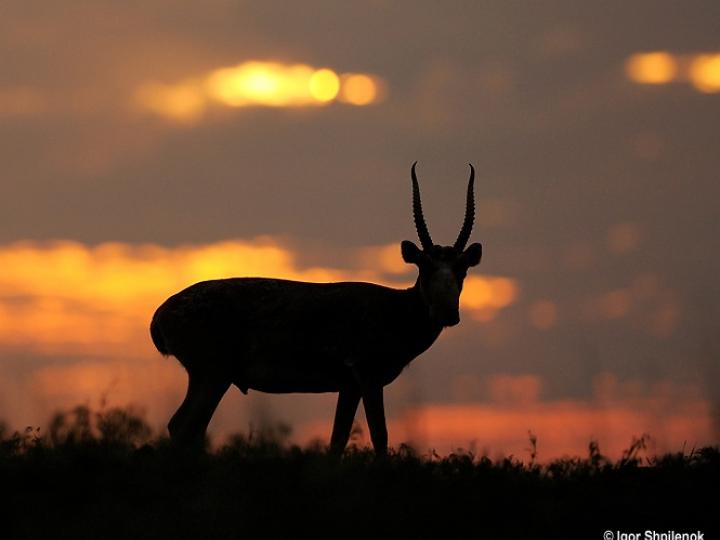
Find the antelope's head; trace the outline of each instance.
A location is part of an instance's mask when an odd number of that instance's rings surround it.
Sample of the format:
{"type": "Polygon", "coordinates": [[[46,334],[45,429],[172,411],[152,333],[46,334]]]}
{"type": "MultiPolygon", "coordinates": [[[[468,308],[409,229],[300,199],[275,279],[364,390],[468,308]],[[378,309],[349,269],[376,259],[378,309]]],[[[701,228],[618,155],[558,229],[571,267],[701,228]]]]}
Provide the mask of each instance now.
{"type": "Polygon", "coordinates": [[[474,243],[466,248],[474,222],[474,168],[470,163],[470,175],[467,192],[466,210],[463,225],[458,237],[453,246],[444,246],[433,244],[424,219],[418,182],[415,171],[416,161],[412,166],[411,172],[413,189],[413,213],[415,223],[422,250],[413,242],[405,240],[401,244],[401,250],[404,261],[418,266],[419,270],[418,287],[431,319],[442,326],[453,326],[459,323],[459,298],[468,269],[479,264],[482,253],[481,243],[474,243]]]}

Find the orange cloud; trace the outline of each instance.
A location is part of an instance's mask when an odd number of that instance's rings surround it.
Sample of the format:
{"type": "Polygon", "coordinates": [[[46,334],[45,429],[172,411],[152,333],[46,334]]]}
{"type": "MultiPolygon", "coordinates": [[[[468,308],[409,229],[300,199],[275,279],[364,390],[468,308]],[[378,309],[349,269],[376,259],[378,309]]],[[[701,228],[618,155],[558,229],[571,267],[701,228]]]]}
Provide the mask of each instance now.
{"type": "Polygon", "coordinates": [[[385,245],[370,246],[358,249],[356,253],[356,260],[358,265],[364,268],[370,268],[385,274],[398,275],[408,274],[413,271],[413,266],[405,262],[402,258],[399,244],[394,243],[385,245]]]}
{"type": "Polygon", "coordinates": [[[674,55],[664,51],[656,51],[654,52],[649,52],[633,54],[627,60],[625,66],[627,76],[636,83],[645,84],[665,84],[672,81],[677,77],[678,69],[678,62],[674,55]]]}
{"type": "Polygon", "coordinates": [[[136,90],[135,101],[142,109],[172,120],[190,122],[198,120],[210,105],[233,107],[263,106],[268,107],[302,107],[323,105],[336,101],[358,106],[370,105],[383,99],[386,87],[383,81],[375,75],[357,73],[339,74],[329,68],[317,68],[304,64],[287,64],[270,61],[247,61],[234,66],[215,69],[205,75],[171,84],[154,82],[143,83],[136,90]]]}
{"type": "Polygon", "coordinates": [[[708,54],[703,54],[699,55],[692,60],[689,70],[689,78],[694,87],[699,91],[705,93],[715,93],[720,92],[720,53],[712,53],[708,54]]]}
{"type": "Polygon", "coordinates": [[[636,53],[627,58],[625,64],[625,71],[628,78],[637,84],[654,85],[662,85],[677,81],[689,83],[700,93],[720,93],[720,52],[711,52],[688,55],[689,54],[675,54],[665,51],[652,51],[650,52],[636,53]]]}
{"type": "MultiPolygon", "coordinates": [[[[154,309],[168,296],[197,281],[235,276],[265,276],[316,282],[363,280],[398,286],[397,282],[382,279],[385,263],[380,261],[376,267],[362,270],[325,268],[298,268],[293,252],[268,237],[247,241],[229,241],[206,245],[167,248],[154,245],[136,245],[111,243],[89,246],[74,242],[62,241],[45,244],[22,242],[0,248],[0,346],[55,353],[109,356],[150,353],[152,349],[147,336],[147,326],[154,309]]],[[[496,311],[514,301],[515,282],[507,278],[470,276],[462,296],[463,306],[472,312],[486,308],[496,311]]]]}

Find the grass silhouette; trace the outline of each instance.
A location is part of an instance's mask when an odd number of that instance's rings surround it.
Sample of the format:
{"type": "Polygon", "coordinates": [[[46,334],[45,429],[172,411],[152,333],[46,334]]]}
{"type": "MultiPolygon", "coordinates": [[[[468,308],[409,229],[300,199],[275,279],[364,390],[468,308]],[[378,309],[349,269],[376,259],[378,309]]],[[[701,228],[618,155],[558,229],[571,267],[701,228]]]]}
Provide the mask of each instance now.
{"type": "Polygon", "coordinates": [[[590,441],[587,458],[568,458],[541,465],[535,461],[537,437],[529,432],[531,457],[528,464],[512,457],[496,460],[462,451],[445,457],[419,455],[405,445],[378,460],[370,450],[352,448],[341,458],[331,456],[321,444],[304,448],[287,444],[288,427],[280,426],[233,437],[217,451],[183,451],[172,446],[166,438],[154,437],[139,412],[115,407],[98,411],[78,407],[53,417],[46,433],[34,427],[12,435],[0,423],[0,482],[4,500],[1,509],[3,538],[270,538],[302,535],[357,537],[391,536],[424,538],[481,537],[504,538],[601,538],[604,530],[634,532],[703,531],[708,539],[716,529],[716,494],[720,467],[720,452],[716,446],[650,458],[639,457],[647,438],[637,439],[615,463],[601,455],[597,441],[590,441]]]}

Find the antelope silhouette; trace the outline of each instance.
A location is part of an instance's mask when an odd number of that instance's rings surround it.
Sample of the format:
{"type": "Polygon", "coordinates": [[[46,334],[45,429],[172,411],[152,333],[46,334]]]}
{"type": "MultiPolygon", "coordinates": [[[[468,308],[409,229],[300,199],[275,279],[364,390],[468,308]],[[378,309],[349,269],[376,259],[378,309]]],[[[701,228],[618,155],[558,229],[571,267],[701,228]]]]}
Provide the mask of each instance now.
{"type": "Polygon", "coordinates": [[[346,447],[358,405],[362,398],[375,454],[387,453],[388,439],[383,400],[383,388],[394,380],[411,361],[430,347],[444,328],[459,323],[459,298],[468,269],[480,263],[482,244],[474,243],[465,249],[474,223],[474,167],[470,166],[464,222],[454,246],[433,245],[423,214],[415,162],[411,168],[414,221],[422,249],[407,239],[400,244],[404,262],[418,266],[419,274],[414,286],[403,290],[362,282],[314,283],[268,278],[230,278],[199,282],[168,298],[155,312],[150,327],[152,340],[160,353],[175,356],[188,372],[188,387],[186,397],[168,424],[171,440],[181,446],[203,445],[208,424],[224,393],[233,384],[246,394],[249,389],[271,393],[306,393],[339,392],[330,444],[330,452],[341,454],[346,447]]]}

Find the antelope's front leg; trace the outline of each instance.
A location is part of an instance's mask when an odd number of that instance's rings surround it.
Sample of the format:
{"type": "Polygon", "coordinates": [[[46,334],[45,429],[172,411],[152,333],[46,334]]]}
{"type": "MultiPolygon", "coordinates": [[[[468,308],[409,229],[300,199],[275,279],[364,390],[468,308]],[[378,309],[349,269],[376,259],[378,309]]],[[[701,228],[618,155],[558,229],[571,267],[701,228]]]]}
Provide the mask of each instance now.
{"type": "Polygon", "coordinates": [[[339,393],[330,446],[330,451],[334,454],[339,455],[343,453],[349,439],[354,419],[361,395],[359,387],[355,383],[341,389],[339,393]]]}
{"type": "Polygon", "coordinates": [[[388,440],[388,436],[384,411],[383,394],[383,386],[376,383],[364,385],[362,389],[362,397],[371,438],[374,449],[377,455],[382,456],[387,455],[388,440]]]}

